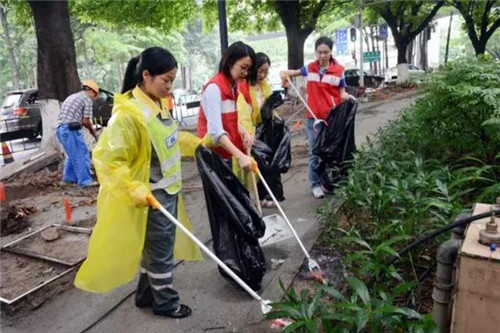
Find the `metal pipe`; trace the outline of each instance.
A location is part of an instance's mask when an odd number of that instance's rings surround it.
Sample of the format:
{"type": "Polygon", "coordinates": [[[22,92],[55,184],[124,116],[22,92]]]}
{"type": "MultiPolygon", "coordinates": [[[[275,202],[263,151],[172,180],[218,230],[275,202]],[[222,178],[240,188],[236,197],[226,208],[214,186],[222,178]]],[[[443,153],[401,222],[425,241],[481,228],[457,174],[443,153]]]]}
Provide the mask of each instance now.
{"type": "Polygon", "coordinates": [[[437,265],[436,278],[433,285],[434,285],[432,296],[433,300],[433,316],[438,328],[439,332],[443,333],[448,331],[451,315],[450,308],[452,291],[454,284],[454,279],[453,268],[462,240],[458,239],[450,239],[440,245],[437,251],[437,265]]]}

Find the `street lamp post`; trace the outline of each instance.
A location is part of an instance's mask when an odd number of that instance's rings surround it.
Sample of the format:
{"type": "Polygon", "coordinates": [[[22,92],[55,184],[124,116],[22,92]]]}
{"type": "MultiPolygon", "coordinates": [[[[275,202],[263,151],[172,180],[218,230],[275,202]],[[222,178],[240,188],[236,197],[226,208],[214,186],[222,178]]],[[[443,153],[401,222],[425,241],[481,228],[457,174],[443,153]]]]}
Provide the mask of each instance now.
{"type": "Polygon", "coordinates": [[[228,35],[227,28],[226,7],[226,1],[224,0],[218,0],[218,7],[219,27],[220,35],[221,49],[221,53],[224,54],[224,52],[228,47],[228,35]]]}
{"type": "Polygon", "coordinates": [[[359,11],[360,9],[359,15],[359,19],[360,39],[359,37],[360,45],[360,57],[359,55],[360,63],[360,87],[364,87],[364,80],[363,61],[364,63],[363,54],[363,25],[362,18],[363,4],[363,0],[359,0],[359,11]]]}

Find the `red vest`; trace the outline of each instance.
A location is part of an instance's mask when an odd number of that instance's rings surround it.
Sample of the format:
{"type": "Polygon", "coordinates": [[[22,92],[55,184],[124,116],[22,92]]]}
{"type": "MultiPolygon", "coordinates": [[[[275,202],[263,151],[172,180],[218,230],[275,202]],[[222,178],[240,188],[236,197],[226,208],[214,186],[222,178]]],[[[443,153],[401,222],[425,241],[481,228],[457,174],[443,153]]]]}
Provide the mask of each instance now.
{"type": "MultiPolygon", "coordinates": [[[[311,109],[319,119],[326,119],[331,109],[341,103],[340,91],[338,87],[344,71],[344,67],[340,65],[334,60],[333,60],[323,76],[319,74],[320,68],[319,61],[312,62],[307,67],[307,103],[311,109]]],[[[309,118],[313,118],[309,111],[306,116],[309,118]]]]}
{"type": "MultiPolygon", "coordinates": [[[[232,143],[244,153],[243,143],[238,130],[238,114],[236,105],[237,97],[237,93],[233,88],[232,90],[230,82],[223,73],[218,73],[206,84],[204,89],[210,84],[215,83],[221,92],[222,106],[222,125],[232,143]]],[[[207,120],[202,106],[200,104],[197,132],[198,137],[203,138],[207,132],[207,120]]],[[[229,159],[233,156],[222,147],[218,147],[213,150],[223,158],[229,159]]]]}

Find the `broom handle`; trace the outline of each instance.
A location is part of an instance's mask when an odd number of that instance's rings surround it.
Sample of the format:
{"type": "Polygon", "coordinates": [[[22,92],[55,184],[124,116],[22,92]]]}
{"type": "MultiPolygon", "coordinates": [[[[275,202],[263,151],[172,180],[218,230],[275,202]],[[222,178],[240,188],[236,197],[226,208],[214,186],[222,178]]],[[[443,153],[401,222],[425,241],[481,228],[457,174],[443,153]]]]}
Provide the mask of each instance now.
{"type": "MultiPolygon", "coordinates": [[[[262,214],[262,209],[260,203],[260,199],[257,186],[255,174],[254,173],[250,171],[250,176],[252,184],[252,186],[254,191],[255,203],[260,214],[261,216],[262,214]]],[[[248,156],[250,156],[250,152],[251,148],[247,151],[248,156]]]]}
{"type": "Polygon", "coordinates": [[[298,96],[299,98],[311,114],[316,121],[318,121],[318,119],[314,112],[311,109],[307,103],[303,98],[295,86],[292,82],[290,78],[290,77],[287,76],[287,79],[290,85],[294,90],[298,96]]]}

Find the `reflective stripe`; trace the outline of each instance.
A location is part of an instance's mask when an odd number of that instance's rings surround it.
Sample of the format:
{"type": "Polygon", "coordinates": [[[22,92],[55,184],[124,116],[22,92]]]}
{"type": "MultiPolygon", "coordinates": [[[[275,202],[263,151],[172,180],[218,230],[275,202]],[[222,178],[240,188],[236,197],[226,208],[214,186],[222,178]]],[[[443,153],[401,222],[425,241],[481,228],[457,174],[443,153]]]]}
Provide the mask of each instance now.
{"type": "Polygon", "coordinates": [[[181,154],[180,150],[177,150],[175,154],[166,160],[162,162],[161,163],[161,168],[162,172],[166,172],[169,169],[175,166],[179,162],[181,158],[181,154]]]}
{"type": "Polygon", "coordinates": [[[222,103],[221,107],[221,111],[223,114],[226,113],[230,113],[237,112],[236,104],[234,100],[223,100],[222,103]]]}
{"type": "Polygon", "coordinates": [[[153,190],[161,189],[165,189],[171,185],[172,185],[176,183],[182,179],[182,176],[180,172],[172,176],[163,178],[158,182],[156,183],[150,183],[150,188],[153,190]]]}
{"type": "Polygon", "coordinates": [[[308,73],[307,78],[308,81],[320,82],[320,77],[318,73],[308,73]]]}
{"type": "Polygon", "coordinates": [[[173,284],[158,285],[150,284],[150,285],[154,290],[158,291],[163,289],[170,288],[172,289],[173,288],[173,284]]]}
{"type": "Polygon", "coordinates": [[[140,267],[140,273],[146,274],[152,278],[157,279],[164,279],[171,278],[173,274],[171,273],[173,272],[161,273],[154,273],[150,272],[144,268],[142,267],[140,267]]]}
{"type": "Polygon", "coordinates": [[[322,82],[335,86],[338,86],[340,82],[341,78],[333,75],[325,74],[322,79],[322,82]]]}

